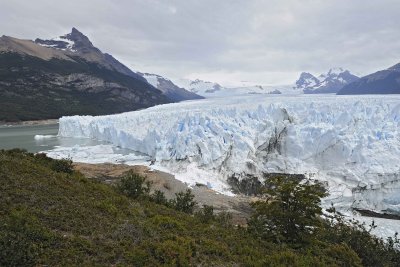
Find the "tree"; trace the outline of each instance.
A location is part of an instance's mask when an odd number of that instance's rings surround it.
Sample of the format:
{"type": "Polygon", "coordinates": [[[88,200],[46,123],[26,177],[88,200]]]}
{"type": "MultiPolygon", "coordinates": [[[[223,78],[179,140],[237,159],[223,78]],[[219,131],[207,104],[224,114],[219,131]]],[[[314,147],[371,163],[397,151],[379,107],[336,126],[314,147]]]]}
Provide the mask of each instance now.
{"type": "Polygon", "coordinates": [[[202,222],[204,223],[208,223],[214,220],[215,220],[214,209],[214,207],[209,205],[203,205],[203,208],[199,210],[199,211],[195,213],[196,217],[202,222]]]}
{"type": "Polygon", "coordinates": [[[174,209],[190,214],[192,214],[197,203],[194,199],[194,195],[193,195],[191,190],[187,188],[186,192],[180,192],[175,194],[175,199],[171,200],[171,205],[174,209]]]}
{"type": "Polygon", "coordinates": [[[118,187],[119,191],[129,197],[136,198],[143,196],[148,196],[150,191],[151,183],[150,181],[146,181],[146,177],[140,175],[132,171],[128,171],[121,179],[120,183],[119,181],[118,187]]]}
{"type": "Polygon", "coordinates": [[[155,190],[153,194],[151,196],[151,200],[158,204],[162,205],[166,205],[167,207],[168,202],[167,198],[166,198],[164,193],[163,192],[159,190],[155,190]]]}
{"type": "Polygon", "coordinates": [[[319,216],[323,213],[320,204],[320,199],[327,195],[322,185],[318,183],[314,183],[309,180],[299,179],[281,176],[276,176],[265,181],[265,190],[263,194],[264,199],[253,203],[252,206],[255,210],[249,222],[249,229],[262,238],[271,239],[277,242],[285,242],[294,244],[306,241],[321,223],[319,216]]]}

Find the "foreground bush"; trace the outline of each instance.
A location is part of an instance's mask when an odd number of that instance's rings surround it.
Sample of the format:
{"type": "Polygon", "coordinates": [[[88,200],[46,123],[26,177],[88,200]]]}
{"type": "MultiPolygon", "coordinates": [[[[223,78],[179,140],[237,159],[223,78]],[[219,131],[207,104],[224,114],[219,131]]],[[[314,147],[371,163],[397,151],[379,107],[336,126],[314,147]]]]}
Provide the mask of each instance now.
{"type": "Polygon", "coordinates": [[[307,241],[321,224],[321,220],[319,216],[323,213],[320,206],[321,198],[326,196],[324,189],[320,184],[311,182],[307,180],[294,179],[289,177],[277,176],[269,179],[265,182],[264,199],[253,203],[252,205],[255,210],[249,223],[251,231],[266,239],[274,240],[279,243],[284,243],[297,244],[307,241]]]}
{"type": "Polygon", "coordinates": [[[186,192],[180,192],[175,194],[175,199],[171,200],[170,203],[171,207],[172,207],[177,210],[185,213],[192,214],[197,203],[194,199],[194,196],[189,188],[188,190],[187,188],[186,192]]]}
{"type": "Polygon", "coordinates": [[[140,175],[132,171],[128,171],[121,179],[117,187],[120,192],[125,195],[132,198],[137,198],[147,196],[149,195],[151,184],[149,181],[146,181],[146,177],[140,175]]]}

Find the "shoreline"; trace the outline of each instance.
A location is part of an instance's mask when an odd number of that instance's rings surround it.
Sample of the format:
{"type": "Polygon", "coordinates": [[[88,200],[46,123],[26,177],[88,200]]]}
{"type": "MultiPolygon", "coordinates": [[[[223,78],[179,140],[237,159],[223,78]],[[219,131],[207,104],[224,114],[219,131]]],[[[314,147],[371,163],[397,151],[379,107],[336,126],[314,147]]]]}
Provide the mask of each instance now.
{"type": "Polygon", "coordinates": [[[13,126],[32,126],[43,125],[47,125],[58,124],[59,120],[60,119],[47,119],[45,120],[34,120],[28,121],[12,122],[8,122],[0,121],[0,126],[6,127],[13,126]]]}
{"type": "Polygon", "coordinates": [[[245,226],[252,212],[250,204],[255,198],[243,195],[229,196],[220,194],[213,190],[201,185],[190,187],[186,184],[176,179],[174,175],[172,174],[157,170],[154,170],[147,166],[139,165],[130,166],[125,164],[103,163],[82,163],[74,162],[73,165],[75,170],[80,172],[86,177],[107,184],[113,184],[119,181],[120,177],[129,170],[144,176],[152,183],[152,193],[155,190],[159,190],[163,192],[168,200],[174,198],[176,193],[190,189],[191,189],[199,208],[205,205],[213,206],[216,213],[225,212],[229,212],[232,216],[232,222],[236,225],[245,226]]]}

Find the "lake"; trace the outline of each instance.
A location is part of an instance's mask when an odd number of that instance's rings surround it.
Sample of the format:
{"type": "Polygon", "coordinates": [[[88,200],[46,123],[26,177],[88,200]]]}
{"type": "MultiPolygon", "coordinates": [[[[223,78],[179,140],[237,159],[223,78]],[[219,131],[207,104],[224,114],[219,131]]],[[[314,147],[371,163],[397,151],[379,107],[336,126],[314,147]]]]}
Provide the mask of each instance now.
{"type": "Polygon", "coordinates": [[[61,138],[57,136],[58,132],[58,124],[52,124],[48,125],[29,125],[7,126],[0,126],[0,149],[7,149],[18,148],[25,149],[30,152],[36,152],[54,149],[56,147],[60,146],[65,147],[69,147],[77,145],[84,146],[90,146],[102,144],[107,144],[105,142],[84,138],[61,138]]]}

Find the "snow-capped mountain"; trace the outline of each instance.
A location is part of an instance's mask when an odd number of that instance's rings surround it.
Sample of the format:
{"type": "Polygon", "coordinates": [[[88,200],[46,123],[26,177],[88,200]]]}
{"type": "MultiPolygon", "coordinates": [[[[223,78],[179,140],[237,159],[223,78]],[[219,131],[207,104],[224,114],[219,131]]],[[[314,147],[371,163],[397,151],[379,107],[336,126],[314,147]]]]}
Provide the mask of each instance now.
{"type": "Polygon", "coordinates": [[[301,73],[300,78],[296,82],[294,89],[297,90],[302,90],[304,93],[309,94],[332,93],[336,93],[342,89],[346,85],[355,81],[360,78],[352,74],[347,70],[340,68],[335,68],[329,70],[326,74],[322,74],[317,77],[309,73],[305,72],[301,73]]]}
{"type": "Polygon", "coordinates": [[[272,86],[254,85],[246,85],[234,87],[226,87],[214,82],[200,80],[198,79],[194,80],[194,81],[186,79],[181,79],[174,82],[184,88],[192,92],[202,96],[206,98],[218,98],[225,97],[242,96],[256,94],[294,94],[299,90],[295,90],[289,85],[272,86]]]}
{"type": "Polygon", "coordinates": [[[176,81],[175,82],[175,83],[189,91],[207,98],[212,97],[215,93],[220,91],[224,89],[220,84],[208,81],[197,79],[193,81],[188,79],[180,79],[176,81]]]}
{"type": "Polygon", "coordinates": [[[189,91],[176,85],[170,80],[161,76],[156,74],[142,73],[137,73],[143,76],[147,81],[149,83],[161,91],[170,99],[176,102],[187,100],[201,99],[205,97],[203,97],[194,93],[193,91],[189,91]]]}
{"type": "Polygon", "coordinates": [[[317,78],[313,75],[309,73],[305,72],[304,71],[296,82],[295,90],[296,89],[304,90],[308,88],[312,88],[316,86],[320,83],[319,79],[317,78]]]}
{"type": "Polygon", "coordinates": [[[153,86],[158,89],[173,102],[196,99],[201,99],[202,97],[178,87],[169,80],[159,75],[146,73],[134,72],[121,63],[109,54],[104,54],[91,43],[89,39],[75,28],[73,28],[71,33],[55,38],[48,40],[36,39],[35,42],[41,46],[53,48],[78,54],[88,60],[92,61],[94,60],[104,65],[109,65],[118,71],[125,74],[136,78],[138,77],[143,78],[153,86]]]}
{"type": "Polygon", "coordinates": [[[88,37],[75,28],[72,28],[71,33],[66,34],[62,36],[54,38],[49,40],[45,40],[37,38],[35,41],[35,43],[41,46],[54,49],[63,51],[69,56],[75,57],[77,56],[84,59],[89,62],[93,62],[101,65],[107,68],[112,69],[124,74],[132,77],[138,79],[144,80],[142,76],[139,75],[127,67],[116,59],[110,54],[104,53],[92,44],[88,37]]]}
{"type": "Polygon", "coordinates": [[[379,71],[375,73],[365,76],[353,83],[349,84],[341,89],[338,93],[342,95],[363,94],[400,94],[400,63],[385,70],[379,71]]]}

